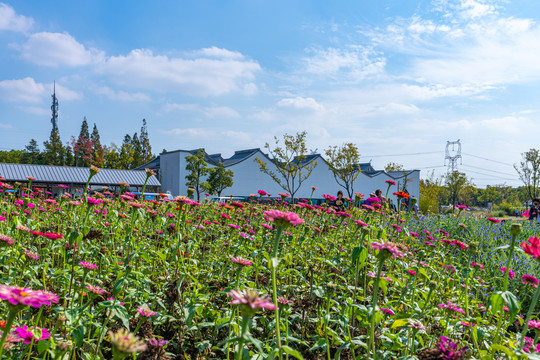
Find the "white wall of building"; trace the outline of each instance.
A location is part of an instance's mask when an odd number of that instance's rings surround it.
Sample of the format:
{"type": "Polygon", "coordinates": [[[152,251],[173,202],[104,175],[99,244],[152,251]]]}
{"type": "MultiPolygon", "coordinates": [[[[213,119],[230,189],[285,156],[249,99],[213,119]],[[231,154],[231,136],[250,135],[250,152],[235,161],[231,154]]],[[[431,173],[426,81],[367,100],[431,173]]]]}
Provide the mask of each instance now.
{"type": "MultiPolygon", "coordinates": [[[[287,191],[277,185],[271,177],[261,172],[259,165],[254,159],[258,158],[267,163],[268,168],[276,172],[276,166],[259,150],[253,154],[234,164],[226,167],[234,172],[234,182],[233,186],[224,190],[221,195],[226,196],[232,195],[239,196],[248,196],[262,189],[273,196],[278,196],[278,193],[287,191]]],[[[180,150],[173,152],[165,153],[160,155],[161,162],[160,167],[162,191],[170,191],[174,196],[181,195],[187,195],[186,177],[187,173],[185,169],[186,163],[185,157],[192,154],[187,151],[180,150]]],[[[384,195],[388,186],[384,181],[393,179],[400,187],[407,178],[407,188],[412,197],[419,198],[419,190],[420,170],[406,171],[406,176],[401,172],[393,172],[389,173],[381,172],[373,176],[360,173],[354,184],[354,192],[361,192],[367,197],[377,189],[381,189],[384,195]]],[[[334,196],[341,189],[347,197],[346,190],[338,185],[327,163],[322,157],[316,158],[317,164],[309,178],[303,182],[295,197],[309,198],[311,194],[311,186],[319,188],[313,194],[313,198],[321,198],[323,194],[330,194],[334,196]]],[[[396,203],[396,198],[390,195],[398,189],[394,185],[390,190],[389,195],[396,203]]],[[[210,163],[208,167],[214,167],[210,163]]]]}

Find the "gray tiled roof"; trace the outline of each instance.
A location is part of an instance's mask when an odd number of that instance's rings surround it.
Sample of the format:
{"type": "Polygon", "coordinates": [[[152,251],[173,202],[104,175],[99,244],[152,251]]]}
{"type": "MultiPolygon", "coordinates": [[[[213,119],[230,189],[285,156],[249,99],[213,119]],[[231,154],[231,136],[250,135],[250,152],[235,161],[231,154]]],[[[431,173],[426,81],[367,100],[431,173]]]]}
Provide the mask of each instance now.
{"type": "MultiPolygon", "coordinates": [[[[89,176],[89,168],[79,167],[56,166],[0,163],[0,176],[3,176],[8,181],[27,181],[26,177],[29,176],[36,178],[36,183],[69,184],[85,184],[89,176]]],[[[101,169],[101,171],[92,178],[90,182],[91,185],[116,185],[120,180],[134,186],[142,186],[146,178],[146,172],[143,170],[131,170],[101,169]]],[[[152,176],[148,179],[147,186],[159,186],[161,185],[155,176],[152,176]]]]}

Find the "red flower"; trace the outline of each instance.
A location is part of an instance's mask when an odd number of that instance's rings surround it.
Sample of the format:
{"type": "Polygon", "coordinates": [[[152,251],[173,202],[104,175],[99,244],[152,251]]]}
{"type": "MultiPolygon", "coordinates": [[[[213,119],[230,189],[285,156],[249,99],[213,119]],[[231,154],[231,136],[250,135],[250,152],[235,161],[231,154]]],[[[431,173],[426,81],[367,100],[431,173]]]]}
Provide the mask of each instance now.
{"type": "Polygon", "coordinates": [[[536,236],[531,236],[528,240],[529,244],[526,243],[528,242],[524,242],[520,245],[526,253],[530,255],[535,259],[539,261],[540,261],[540,239],[536,236]]]}

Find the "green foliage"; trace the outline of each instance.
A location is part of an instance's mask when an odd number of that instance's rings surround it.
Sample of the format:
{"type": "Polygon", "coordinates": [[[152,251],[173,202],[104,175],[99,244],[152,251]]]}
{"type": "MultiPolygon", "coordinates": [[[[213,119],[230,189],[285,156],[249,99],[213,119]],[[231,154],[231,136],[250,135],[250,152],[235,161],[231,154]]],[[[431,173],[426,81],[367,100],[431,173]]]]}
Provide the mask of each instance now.
{"type": "Polygon", "coordinates": [[[451,200],[452,205],[456,204],[459,197],[461,191],[467,186],[472,185],[465,174],[457,171],[454,171],[445,176],[445,182],[446,190],[448,195],[451,200]]]}
{"type": "Polygon", "coordinates": [[[433,170],[430,176],[426,179],[421,179],[419,186],[420,197],[419,202],[419,210],[426,214],[433,213],[437,213],[439,209],[441,195],[444,190],[441,179],[435,177],[433,170]]]}
{"type": "Polygon", "coordinates": [[[514,167],[525,186],[528,194],[531,200],[539,196],[540,177],[540,151],[537,149],[530,149],[530,150],[522,154],[522,161],[518,164],[514,164],[514,167]]]}
{"type": "Polygon", "coordinates": [[[208,174],[209,170],[205,161],[205,154],[203,149],[199,149],[196,154],[186,156],[186,169],[189,173],[185,176],[186,180],[186,186],[190,187],[194,189],[197,196],[197,201],[201,200],[200,199],[200,192],[203,187],[203,177],[208,174]]]}
{"type": "Polygon", "coordinates": [[[43,158],[44,164],[49,165],[65,165],[64,159],[66,150],[62,144],[58,130],[59,129],[52,129],[49,140],[44,142],[44,149],[43,158]]]}
{"type": "Polygon", "coordinates": [[[259,165],[260,171],[271,177],[281,188],[289,193],[294,201],[294,196],[304,181],[308,179],[317,164],[315,161],[306,162],[307,154],[306,138],[307,132],[303,131],[294,135],[283,134],[283,146],[280,146],[280,140],[274,136],[275,146],[272,148],[268,142],[264,147],[268,151],[273,163],[276,167],[276,171],[269,169],[267,163],[258,158],[254,159],[259,165]]]}
{"type": "Polygon", "coordinates": [[[360,154],[356,145],[352,143],[347,143],[339,147],[335,146],[329,147],[325,152],[330,169],[332,172],[337,183],[347,191],[349,198],[353,198],[354,190],[354,182],[358,177],[361,171],[358,165],[360,158],[360,154]]]}
{"type": "Polygon", "coordinates": [[[8,151],[0,151],[0,162],[7,163],[24,163],[23,161],[25,154],[25,152],[21,150],[10,150],[8,151]]]}
{"type": "Polygon", "coordinates": [[[217,167],[209,169],[209,175],[206,183],[202,183],[202,188],[212,194],[216,194],[221,197],[221,192],[225,189],[232,186],[233,182],[234,174],[232,170],[225,169],[223,163],[220,162],[217,167]]]}
{"type": "Polygon", "coordinates": [[[390,162],[385,166],[384,171],[386,172],[403,171],[401,172],[405,171],[405,169],[402,164],[399,164],[394,162],[390,162]]]}

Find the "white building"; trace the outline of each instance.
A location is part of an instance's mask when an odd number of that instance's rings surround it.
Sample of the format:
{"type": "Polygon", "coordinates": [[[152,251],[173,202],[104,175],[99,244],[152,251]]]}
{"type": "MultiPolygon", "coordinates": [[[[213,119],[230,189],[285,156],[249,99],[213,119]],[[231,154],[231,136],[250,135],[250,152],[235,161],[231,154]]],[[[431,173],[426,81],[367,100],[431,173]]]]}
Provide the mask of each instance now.
{"type": "MultiPolygon", "coordinates": [[[[224,190],[221,195],[248,196],[256,193],[261,189],[274,196],[287,191],[274,182],[272,178],[266,174],[261,172],[259,164],[254,160],[257,158],[265,162],[270,170],[275,170],[276,166],[269,157],[258,148],[238,151],[231,158],[225,159],[219,154],[205,154],[205,160],[211,168],[222,162],[225,168],[234,171],[234,182],[233,186],[224,190]]],[[[188,173],[185,169],[186,165],[186,156],[196,154],[198,150],[178,150],[160,154],[157,158],[139,168],[139,169],[150,168],[156,171],[162,185],[162,191],[170,191],[174,196],[187,194],[186,177],[188,173]]],[[[400,171],[387,173],[380,170],[374,170],[370,163],[358,164],[361,171],[353,186],[354,192],[361,192],[367,197],[377,189],[381,189],[384,195],[388,186],[384,181],[393,179],[401,189],[405,180],[407,184],[407,189],[412,197],[419,198],[419,188],[420,170],[414,170],[400,171]]],[[[305,161],[310,162],[316,161],[317,163],[308,179],[303,182],[295,197],[309,198],[312,191],[311,186],[319,188],[313,193],[313,198],[322,198],[322,194],[336,195],[337,191],[342,190],[347,198],[346,190],[338,185],[325,159],[320,154],[308,155],[305,161]]],[[[396,191],[397,187],[393,186],[390,190],[389,195],[396,191]]]]}

